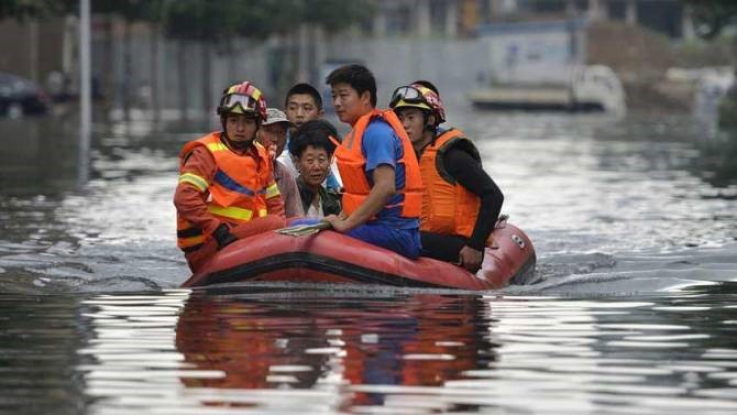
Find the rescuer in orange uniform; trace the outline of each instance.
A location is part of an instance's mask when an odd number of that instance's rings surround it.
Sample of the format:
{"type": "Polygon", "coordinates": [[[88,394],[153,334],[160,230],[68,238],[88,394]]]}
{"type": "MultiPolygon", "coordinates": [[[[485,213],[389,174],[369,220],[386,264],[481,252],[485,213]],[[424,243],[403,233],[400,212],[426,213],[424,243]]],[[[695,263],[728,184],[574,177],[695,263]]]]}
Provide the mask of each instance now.
{"type": "Polygon", "coordinates": [[[424,255],[449,262],[457,263],[471,272],[476,272],[481,266],[485,246],[498,219],[503,201],[503,194],[482,167],[480,154],[471,140],[461,131],[455,128],[445,129],[438,126],[445,121],[445,110],[437,90],[434,85],[426,81],[417,81],[410,85],[397,88],[391,98],[390,105],[402,122],[417,155],[424,186],[420,232],[424,255]]]}
{"type": "Polygon", "coordinates": [[[266,103],[261,91],[249,82],[245,82],[226,88],[216,113],[220,116],[223,130],[209,134],[186,144],[180,154],[180,175],[173,202],[177,209],[177,227],[178,247],[184,251],[190,269],[195,273],[221,248],[241,238],[266,231],[280,228],[285,225],[284,205],[274,178],[272,159],[265,148],[254,141],[261,123],[266,120],[266,103]]]}

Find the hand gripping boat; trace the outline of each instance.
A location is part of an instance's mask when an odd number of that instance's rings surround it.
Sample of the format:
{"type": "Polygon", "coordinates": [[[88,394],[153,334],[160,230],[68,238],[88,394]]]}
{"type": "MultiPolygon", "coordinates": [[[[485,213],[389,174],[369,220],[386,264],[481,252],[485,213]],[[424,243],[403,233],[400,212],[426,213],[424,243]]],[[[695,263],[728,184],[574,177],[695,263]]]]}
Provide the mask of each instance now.
{"type": "Polygon", "coordinates": [[[536,258],[533,245],[525,233],[502,218],[496,225],[485,251],[482,267],[475,275],[456,265],[424,257],[417,260],[411,260],[393,252],[329,230],[303,236],[286,235],[278,232],[267,232],[237,241],[225,247],[200,271],[184,282],[183,287],[191,287],[223,283],[288,281],[289,282],[375,284],[404,287],[451,288],[470,290],[484,290],[500,288],[509,284],[525,284],[534,272],[536,258]]]}

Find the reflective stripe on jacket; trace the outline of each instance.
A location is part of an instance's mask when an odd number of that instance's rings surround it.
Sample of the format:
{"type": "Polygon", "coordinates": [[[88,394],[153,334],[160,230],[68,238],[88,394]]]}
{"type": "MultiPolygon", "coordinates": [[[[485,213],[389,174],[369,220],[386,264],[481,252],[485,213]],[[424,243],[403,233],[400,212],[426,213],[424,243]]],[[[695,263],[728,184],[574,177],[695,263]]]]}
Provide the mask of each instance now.
{"type": "Polygon", "coordinates": [[[472,157],[480,162],[480,156],[474,145],[460,130],[451,129],[444,132],[425,148],[421,155],[419,164],[423,183],[425,187],[422,202],[421,230],[429,232],[467,237],[471,237],[477,219],[480,207],[480,198],[456,182],[444,166],[443,161],[445,152],[456,145],[463,144],[465,149],[469,149],[472,157]]]}
{"type": "Polygon", "coordinates": [[[365,131],[371,120],[377,117],[381,118],[389,124],[399,138],[403,147],[404,157],[395,163],[404,165],[405,179],[405,188],[397,188],[396,192],[403,196],[398,204],[384,207],[401,207],[400,216],[407,218],[419,218],[421,213],[422,195],[422,184],[419,168],[412,145],[400,121],[392,110],[379,110],[375,109],[357,120],[352,130],[335,150],[335,154],[344,188],[342,199],[342,210],[349,215],[357,209],[365,200],[371,190],[365,171],[366,159],[362,151],[362,142],[365,131]]]}
{"type": "MultiPolygon", "coordinates": [[[[180,154],[180,168],[183,168],[187,156],[194,148],[201,146],[207,149],[213,157],[217,168],[215,175],[210,183],[207,179],[190,172],[181,173],[178,182],[192,185],[207,195],[207,207],[209,212],[223,221],[234,225],[267,215],[266,199],[280,195],[272,173],[273,169],[272,162],[265,148],[258,143],[254,143],[257,155],[249,154],[239,155],[232,151],[221,141],[221,132],[216,132],[186,144],[180,154]]],[[[207,235],[178,214],[177,221],[178,247],[186,252],[198,249],[203,243],[207,235]]]]}

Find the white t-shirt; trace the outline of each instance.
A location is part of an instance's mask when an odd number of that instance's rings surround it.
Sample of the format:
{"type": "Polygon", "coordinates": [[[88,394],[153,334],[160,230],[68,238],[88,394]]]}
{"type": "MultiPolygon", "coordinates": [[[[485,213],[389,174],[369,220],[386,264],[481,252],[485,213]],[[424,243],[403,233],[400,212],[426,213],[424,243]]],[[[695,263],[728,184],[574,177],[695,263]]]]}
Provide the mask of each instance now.
{"type": "Polygon", "coordinates": [[[305,215],[306,217],[311,218],[321,219],[324,217],[323,212],[321,198],[316,194],[305,215]]]}

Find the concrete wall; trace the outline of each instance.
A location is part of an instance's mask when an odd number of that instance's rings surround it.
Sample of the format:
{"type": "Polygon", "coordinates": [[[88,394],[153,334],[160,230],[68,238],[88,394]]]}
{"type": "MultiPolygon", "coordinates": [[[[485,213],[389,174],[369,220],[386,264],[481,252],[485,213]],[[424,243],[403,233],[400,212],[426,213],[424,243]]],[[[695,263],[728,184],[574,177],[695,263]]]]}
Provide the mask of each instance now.
{"type": "MultiPolygon", "coordinates": [[[[180,43],[159,39],[158,54],[153,55],[148,34],[133,37],[129,61],[121,43],[116,43],[112,51],[113,59],[112,71],[114,90],[105,92],[116,108],[122,105],[124,94],[132,93],[134,107],[145,107],[151,103],[146,91],[152,86],[152,58],[158,61],[158,91],[162,108],[177,109],[182,98],[186,99],[188,109],[214,111],[223,88],[236,81],[248,79],[263,89],[270,105],[282,107],[284,98],[279,76],[283,65],[297,65],[288,55],[296,52],[287,45],[268,43],[263,44],[241,43],[237,51],[231,54],[219,54],[211,47],[211,73],[209,81],[211,85],[210,108],[203,108],[203,83],[208,82],[203,76],[203,45],[195,42],[180,43]],[[130,80],[126,76],[126,66],[130,66],[130,80]]],[[[349,40],[337,38],[320,43],[313,58],[317,66],[311,79],[300,79],[324,88],[324,71],[320,72],[325,62],[337,59],[362,62],[372,70],[377,78],[379,106],[386,105],[394,88],[421,78],[429,80],[438,86],[444,99],[449,102],[461,102],[465,93],[486,80],[485,75],[488,57],[482,44],[473,40],[425,40],[411,39],[349,40]]],[[[99,74],[104,64],[98,58],[104,53],[105,43],[97,42],[93,52],[94,72],[99,74]]]]}
{"type": "Polygon", "coordinates": [[[439,40],[390,39],[382,40],[345,42],[336,40],[327,44],[325,48],[325,59],[354,59],[362,62],[370,68],[377,78],[378,90],[378,102],[381,107],[387,105],[391,94],[396,87],[407,84],[418,79],[425,79],[431,81],[439,88],[442,98],[448,103],[459,103],[468,91],[484,81],[484,76],[488,59],[487,53],[482,44],[474,40],[439,40]]]}
{"type": "Polygon", "coordinates": [[[38,83],[43,83],[49,72],[63,70],[63,39],[64,21],[61,17],[50,21],[19,23],[14,20],[4,20],[0,25],[0,71],[13,73],[32,80],[38,83]]]}

